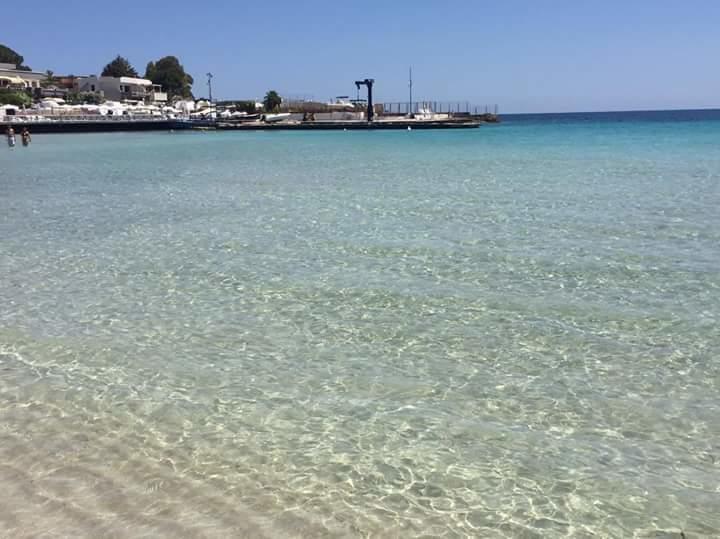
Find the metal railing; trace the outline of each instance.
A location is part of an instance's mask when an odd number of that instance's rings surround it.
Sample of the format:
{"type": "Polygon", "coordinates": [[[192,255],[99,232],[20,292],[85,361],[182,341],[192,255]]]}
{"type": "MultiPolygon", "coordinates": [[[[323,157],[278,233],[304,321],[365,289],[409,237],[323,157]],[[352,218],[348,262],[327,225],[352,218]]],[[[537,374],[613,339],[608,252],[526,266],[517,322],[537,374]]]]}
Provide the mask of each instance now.
{"type": "Polygon", "coordinates": [[[396,102],[382,103],[384,114],[391,114],[406,115],[412,113],[418,113],[424,111],[428,111],[439,114],[445,113],[450,114],[471,114],[475,115],[486,114],[498,114],[498,105],[474,105],[467,101],[456,101],[452,102],[434,101],[420,101],[406,102],[396,102]]]}

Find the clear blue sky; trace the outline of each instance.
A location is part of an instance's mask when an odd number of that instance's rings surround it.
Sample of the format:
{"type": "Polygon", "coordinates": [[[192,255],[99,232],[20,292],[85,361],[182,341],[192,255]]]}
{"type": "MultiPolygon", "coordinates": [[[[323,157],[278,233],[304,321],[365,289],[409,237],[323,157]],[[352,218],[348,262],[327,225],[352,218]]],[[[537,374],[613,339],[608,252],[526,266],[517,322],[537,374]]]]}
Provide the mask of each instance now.
{"type": "Polygon", "coordinates": [[[337,95],[354,94],[354,79],[374,76],[378,100],[407,100],[407,68],[413,66],[416,98],[470,101],[477,104],[498,103],[502,112],[573,111],[720,107],[720,0],[555,0],[435,1],[413,0],[363,0],[356,2],[310,0],[226,1],[153,0],[142,2],[33,1],[12,3],[12,9],[4,10],[0,41],[21,53],[34,70],[78,74],[96,74],[118,53],[126,56],[142,75],[147,62],[169,54],[176,55],[195,79],[194,94],[207,95],[204,73],[214,72],[214,98],[260,98],[268,89],[325,100],[337,95]]]}

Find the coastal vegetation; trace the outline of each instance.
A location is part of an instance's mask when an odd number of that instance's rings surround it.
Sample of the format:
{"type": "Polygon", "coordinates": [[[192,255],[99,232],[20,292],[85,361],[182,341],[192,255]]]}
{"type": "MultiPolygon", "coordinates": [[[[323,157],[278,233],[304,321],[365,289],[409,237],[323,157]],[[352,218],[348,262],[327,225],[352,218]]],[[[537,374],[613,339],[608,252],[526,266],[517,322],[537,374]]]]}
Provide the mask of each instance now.
{"type": "Polygon", "coordinates": [[[279,109],[282,102],[282,98],[279,95],[275,90],[271,90],[266,93],[263,102],[264,108],[266,112],[274,112],[279,109]]]}
{"type": "Polygon", "coordinates": [[[120,77],[138,77],[138,73],[126,58],[119,55],[104,67],[101,76],[120,77]]]}
{"type": "MultiPolygon", "coordinates": [[[[144,77],[150,80],[155,84],[160,84],[167,93],[169,98],[193,98],[191,88],[194,80],[184,69],[177,57],[173,56],[165,56],[156,61],[147,63],[144,77]]],[[[132,77],[136,78],[140,76],[137,71],[127,59],[119,55],[104,67],[101,76],[122,77],[132,77]]]]}
{"type": "MultiPolygon", "coordinates": [[[[148,62],[144,77],[161,86],[170,101],[180,99],[193,99],[192,89],[193,77],[187,73],[177,57],[173,56],[165,56],[154,62],[148,62]]],[[[141,76],[128,59],[118,54],[115,58],[105,65],[100,73],[102,77],[130,77],[137,78],[141,76]]],[[[18,89],[4,89],[0,90],[0,104],[10,104],[18,106],[29,106],[33,100],[29,90],[25,91],[18,89]]],[[[97,94],[93,92],[79,92],[70,88],[65,98],[68,104],[99,104],[104,100],[97,94]]],[[[12,64],[18,69],[30,71],[30,68],[24,65],[24,57],[16,51],[5,45],[0,44],[0,63],[12,64]]],[[[39,84],[44,88],[53,88],[69,77],[57,77],[52,70],[46,70],[44,79],[39,84]]],[[[248,111],[256,109],[253,102],[245,107],[248,111]]]]}
{"type": "Polygon", "coordinates": [[[97,105],[102,104],[105,100],[101,96],[101,95],[95,92],[84,92],[70,91],[65,97],[65,102],[70,105],[74,105],[87,104],[97,105]]]}
{"type": "MultiPolygon", "coordinates": [[[[7,104],[21,107],[28,106],[32,103],[32,98],[26,92],[10,89],[0,89],[0,104],[7,104]]],[[[24,57],[9,47],[4,45],[0,44],[0,63],[14,64],[18,70],[30,71],[30,67],[23,65],[24,57]]]]}
{"type": "Polygon", "coordinates": [[[5,89],[0,89],[0,104],[5,104],[14,105],[19,107],[28,106],[32,104],[32,97],[25,92],[5,89]]]}
{"type": "Polygon", "coordinates": [[[146,67],[145,78],[150,80],[155,84],[160,84],[170,99],[177,97],[184,98],[193,98],[191,88],[194,81],[192,76],[186,73],[176,56],[166,56],[155,62],[149,62],[146,67]]]}
{"type": "Polygon", "coordinates": [[[26,71],[30,71],[32,69],[30,67],[23,65],[24,57],[12,49],[4,45],[0,44],[0,63],[6,63],[15,65],[17,69],[26,71]]]}

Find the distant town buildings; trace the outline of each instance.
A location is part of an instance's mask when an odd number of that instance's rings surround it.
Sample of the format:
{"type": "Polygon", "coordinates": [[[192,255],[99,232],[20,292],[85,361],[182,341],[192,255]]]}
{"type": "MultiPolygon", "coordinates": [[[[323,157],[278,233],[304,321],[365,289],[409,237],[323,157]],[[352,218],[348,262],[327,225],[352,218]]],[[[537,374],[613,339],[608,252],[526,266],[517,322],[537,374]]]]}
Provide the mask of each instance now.
{"type": "Polygon", "coordinates": [[[91,93],[103,99],[118,101],[138,101],[148,104],[163,104],[167,102],[168,96],[161,86],[147,79],[131,77],[89,76],[55,76],[49,73],[43,73],[18,69],[14,64],[0,63],[0,89],[12,90],[26,92],[36,98],[51,97],[63,97],[70,92],[74,92],[86,94],[91,93]]]}
{"type": "Polygon", "coordinates": [[[17,69],[14,64],[4,63],[0,63],[0,88],[17,90],[40,89],[42,81],[46,78],[46,74],[42,73],[17,69]]]}

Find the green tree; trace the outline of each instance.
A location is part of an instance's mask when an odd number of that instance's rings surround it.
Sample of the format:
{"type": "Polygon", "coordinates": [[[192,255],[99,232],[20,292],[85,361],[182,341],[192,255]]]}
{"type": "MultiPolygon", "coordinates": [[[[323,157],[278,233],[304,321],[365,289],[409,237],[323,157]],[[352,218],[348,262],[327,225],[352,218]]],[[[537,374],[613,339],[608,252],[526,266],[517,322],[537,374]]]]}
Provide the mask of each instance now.
{"type": "Polygon", "coordinates": [[[27,93],[20,91],[12,91],[4,89],[0,89],[0,104],[8,104],[22,107],[23,106],[28,106],[32,104],[32,99],[27,93]]]}
{"type": "Polygon", "coordinates": [[[177,97],[188,98],[192,98],[193,96],[191,89],[194,79],[186,72],[176,56],[167,56],[160,59],[156,62],[149,62],[146,67],[145,78],[149,79],[155,84],[161,85],[164,91],[167,92],[169,98],[177,97]]]}
{"type": "Polygon", "coordinates": [[[278,93],[274,90],[269,90],[266,94],[263,101],[263,104],[266,112],[274,112],[281,106],[282,100],[278,93]]]}
{"type": "Polygon", "coordinates": [[[24,60],[23,56],[22,56],[12,49],[4,45],[0,44],[0,63],[6,63],[15,65],[17,69],[29,71],[31,69],[28,67],[23,65],[24,60]]]}
{"type": "Polygon", "coordinates": [[[115,59],[106,65],[102,71],[101,76],[122,77],[138,77],[138,73],[129,62],[127,59],[118,55],[115,59]]]}
{"type": "Polygon", "coordinates": [[[155,63],[151,61],[146,66],[145,74],[145,78],[150,80],[154,82],[154,78],[156,78],[157,71],[156,68],[155,63]]]}

